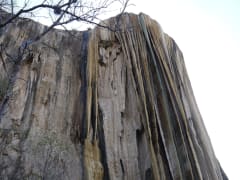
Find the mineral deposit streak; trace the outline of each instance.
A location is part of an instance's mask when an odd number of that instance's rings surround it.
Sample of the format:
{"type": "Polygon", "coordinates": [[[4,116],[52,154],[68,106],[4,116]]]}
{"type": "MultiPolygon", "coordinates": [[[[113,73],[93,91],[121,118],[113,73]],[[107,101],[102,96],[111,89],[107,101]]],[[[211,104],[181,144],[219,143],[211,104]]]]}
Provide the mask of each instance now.
{"type": "Polygon", "coordinates": [[[1,51],[0,72],[0,78],[5,80],[14,76],[5,95],[1,100],[0,131],[0,179],[19,179],[80,180],[215,180],[228,180],[215,156],[211,143],[205,128],[194,97],[184,62],[182,53],[173,39],[163,32],[159,24],[148,16],[144,14],[135,15],[126,12],[122,15],[105,20],[101,24],[110,28],[96,27],[92,30],[81,32],[74,31],[52,30],[35,43],[30,40],[44,31],[45,27],[31,20],[21,18],[1,30],[0,41],[2,47],[1,51]],[[26,45],[24,51],[21,49],[23,42],[32,42],[26,45]]]}

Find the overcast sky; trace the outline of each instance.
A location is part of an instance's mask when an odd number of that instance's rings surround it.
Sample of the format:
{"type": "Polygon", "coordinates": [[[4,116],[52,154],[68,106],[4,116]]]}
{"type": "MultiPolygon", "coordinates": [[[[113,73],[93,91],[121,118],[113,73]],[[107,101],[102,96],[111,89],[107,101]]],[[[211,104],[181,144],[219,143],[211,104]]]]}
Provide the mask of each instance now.
{"type": "Polygon", "coordinates": [[[230,180],[240,180],[239,167],[240,155],[240,0],[147,0],[142,1],[136,0],[131,0],[136,5],[127,9],[132,12],[144,12],[159,22],[165,32],[175,39],[183,53],[188,72],[193,88],[196,99],[206,127],[212,142],[215,153],[230,180]]]}
{"type": "MultiPolygon", "coordinates": [[[[165,32],[175,39],[184,55],[185,61],[196,99],[205,124],[209,134],[217,157],[230,180],[239,180],[240,176],[239,172],[240,152],[240,84],[239,80],[240,78],[240,0],[132,0],[129,2],[136,5],[128,7],[127,11],[136,13],[143,12],[159,22],[165,32]]],[[[32,1],[39,2],[37,0],[32,1]]]]}

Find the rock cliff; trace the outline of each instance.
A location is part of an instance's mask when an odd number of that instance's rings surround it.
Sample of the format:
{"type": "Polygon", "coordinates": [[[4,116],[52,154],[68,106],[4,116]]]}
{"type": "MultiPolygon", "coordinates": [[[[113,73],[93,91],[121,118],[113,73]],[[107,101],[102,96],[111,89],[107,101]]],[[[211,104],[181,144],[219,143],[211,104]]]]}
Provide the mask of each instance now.
{"type": "Polygon", "coordinates": [[[182,53],[173,39],[163,32],[158,23],[144,14],[136,15],[128,13],[100,22],[109,29],[97,27],[92,30],[80,32],[74,31],[52,30],[42,38],[35,42],[30,41],[43,32],[46,27],[27,19],[20,19],[0,30],[0,84],[1,90],[0,103],[0,179],[19,179],[98,180],[102,179],[109,180],[125,179],[148,180],[223,180],[227,179],[215,156],[195,100],[185,66],[182,53]]]}

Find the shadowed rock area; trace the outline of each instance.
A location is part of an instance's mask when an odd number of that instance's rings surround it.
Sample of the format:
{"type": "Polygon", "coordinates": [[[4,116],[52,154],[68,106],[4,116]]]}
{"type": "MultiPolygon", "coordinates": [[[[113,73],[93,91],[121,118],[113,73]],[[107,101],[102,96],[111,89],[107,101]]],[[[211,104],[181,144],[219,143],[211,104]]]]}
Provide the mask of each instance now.
{"type": "Polygon", "coordinates": [[[30,41],[43,32],[46,27],[31,20],[25,19],[20,19],[0,30],[0,82],[7,82],[5,93],[0,98],[0,179],[7,180],[37,179],[56,180],[156,180],[226,180],[227,178],[214,154],[212,146],[204,125],[195,100],[184,62],[182,53],[173,39],[163,32],[158,23],[146,15],[142,14],[136,15],[127,13],[102,22],[103,25],[107,25],[109,29],[97,27],[95,29],[82,32],[57,30],[52,30],[37,42],[30,41]]]}

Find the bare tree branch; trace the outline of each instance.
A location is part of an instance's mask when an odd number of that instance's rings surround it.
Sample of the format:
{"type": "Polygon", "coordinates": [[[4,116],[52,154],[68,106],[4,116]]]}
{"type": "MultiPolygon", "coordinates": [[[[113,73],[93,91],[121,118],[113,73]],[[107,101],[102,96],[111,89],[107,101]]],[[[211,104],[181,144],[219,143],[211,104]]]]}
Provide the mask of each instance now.
{"type": "Polygon", "coordinates": [[[112,27],[105,26],[99,23],[98,16],[102,13],[114,3],[119,2],[121,5],[120,9],[121,9],[120,17],[126,9],[130,0],[105,0],[91,1],[85,0],[87,1],[81,0],[60,0],[56,1],[52,0],[44,0],[39,4],[29,7],[28,6],[32,0],[25,1],[24,5],[14,14],[14,7],[13,0],[11,2],[9,5],[5,4],[0,6],[1,9],[8,9],[5,7],[11,6],[12,15],[9,18],[2,22],[0,20],[0,28],[4,27],[10,23],[11,23],[17,18],[25,14],[29,13],[33,16],[36,15],[35,11],[37,10],[46,9],[50,10],[49,17],[53,17],[52,23],[43,33],[36,38],[37,40],[48,32],[56,26],[68,24],[74,21],[87,23],[99,26],[114,31],[112,27]]]}

